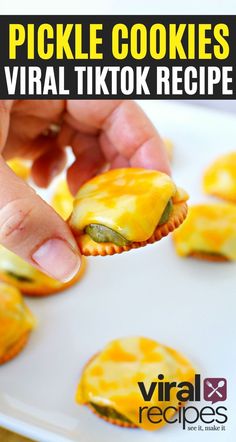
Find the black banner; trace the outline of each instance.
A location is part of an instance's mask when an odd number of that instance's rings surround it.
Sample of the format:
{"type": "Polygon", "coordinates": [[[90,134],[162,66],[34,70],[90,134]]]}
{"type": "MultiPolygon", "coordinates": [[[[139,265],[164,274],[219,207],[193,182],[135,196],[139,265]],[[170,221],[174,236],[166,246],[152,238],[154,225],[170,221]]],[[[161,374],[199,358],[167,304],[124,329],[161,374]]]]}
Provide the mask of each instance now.
{"type": "Polygon", "coordinates": [[[0,99],[50,98],[77,99],[112,99],[116,98],[135,99],[236,99],[236,78],[235,74],[236,56],[236,16],[16,16],[1,16],[0,37],[0,99]]]}

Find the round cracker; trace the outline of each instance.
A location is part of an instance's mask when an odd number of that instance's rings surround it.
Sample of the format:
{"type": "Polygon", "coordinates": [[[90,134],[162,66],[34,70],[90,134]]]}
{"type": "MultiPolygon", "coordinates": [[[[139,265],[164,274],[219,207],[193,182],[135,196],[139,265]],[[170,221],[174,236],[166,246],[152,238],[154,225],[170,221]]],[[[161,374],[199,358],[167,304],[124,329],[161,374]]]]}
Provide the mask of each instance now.
{"type": "MultiPolygon", "coordinates": [[[[99,418],[109,423],[120,427],[127,428],[132,428],[136,429],[139,428],[138,426],[131,422],[125,422],[118,419],[111,418],[102,415],[96,411],[92,404],[88,403],[83,404],[88,408],[99,418]]],[[[84,366],[83,372],[93,360],[99,353],[100,352],[98,352],[90,358],[84,366]]],[[[178,404],[180,404],[180,407],[182,407],[186,404],[183,402],[178,404]]]]}
{"type": "Polygon", "coordinates": [[[186,218],[188,208],[185,202],[173,203],[173,209],[169,219],[166,223],[157,227],[153,234],[148,240],[140,242],[132,242],[131,244],[124,246],[119,246],[109,242],[105,243],[98,243],[92,240],[88,234],[84,234],[76,236],[76,240],[80,249],[82,255],[89,256],[103,256],[117,254],[136,248],[140,248],[158,241],[180,226],[186,218]]]}
{"type": "Polygon", "coordinates": [[[31,331],[27,331],[19,338],[17,342],[12,345],[7,351],[5,354],[0,357],[0,365],[5,363],[9,361],[15,357],[22,351],[26,344],[29,338],[30,332],[31,331]]]}

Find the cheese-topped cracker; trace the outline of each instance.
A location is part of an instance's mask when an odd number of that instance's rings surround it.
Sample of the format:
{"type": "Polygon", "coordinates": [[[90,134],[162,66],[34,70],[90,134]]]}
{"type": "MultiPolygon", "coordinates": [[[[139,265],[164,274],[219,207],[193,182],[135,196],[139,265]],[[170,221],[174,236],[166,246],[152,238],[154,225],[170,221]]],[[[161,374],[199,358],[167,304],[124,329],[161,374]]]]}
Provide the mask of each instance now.
{"type": "Polygon", "coordinates": [[[179,407],[179,401],[176,396],[177,388],[173,388],[171,392],[169,401],[159,401],[157,395],[153,394],[152,398],[147,403],[144,399],[139,389],[138,382],[143,382],[148,390],[151,383],[157,380],[157,375],[161,373],[164,377],[166,382],[174,382],[189,381],[193,380],[195,374],[195,370],[187,359],[180,353],[151,339],[143,337],[129,337],[114,340],[110,343],[87,364],[82,374],[80,382],[77,390],[76,399],[79,404],[85,404],[90,406],[107,408],[116,412],[122,417],[120,421],[128,422],[131,424],[147,430],[154,430],[159,428],[165,424],[165,420],[161,420],[160,424],[154,424],[148,420],[147,416],[144,412],[141,423],[139,419],[139,407],[148,406],[148,407],[157,406],[163,410],[169,406],[177,408],[170,411],[169,416],[171,418],[179,407]]]}
{"type": "Polygon", "coordinates": [[[223,199],[230,200],[228,201],[236,202],[236,152],[232,152],[221,156],[214,162],[209,167],[206,171],[203,178],[203,186],[206,193],[217,196],[223,199]]]}
{"type": "Polygon", "coordinates": [[[35,326],[36,320],[24,302],[20,292],[17,289],[6,284],[0,283],[0,363],[5,362],[5,358],[8,359],[7,357],[8,351],[11,351],[11,348],[18,344],[35,326]]]}
{"type": "Polygon", "coordinates": [[[175,231],[173,237],[177,253],[181,256],[186,256],[199,254],[199,256],[205,255],[210,257],[219,256],[229,260],[236,260],[236,206],[228,203],[219,203],[217,204],[207,204],[197,205],[190,207],[187,219],[183,225],[179,229],[175,231]]]}
{"type": "Polygon", "coordinates": [[[170,198],[175,194],[176,188],[170,177],[160,172],[141,169],[131,169],[125,169],[113,170],[98,176],[83,185],[77,194],[75,199],[73,212],[71,218],[71,224],[75,230],[82,232],[87,225],[94,223],[106,226],[119,233],[130,241],[145,241],[152,235],[170,198]]]}

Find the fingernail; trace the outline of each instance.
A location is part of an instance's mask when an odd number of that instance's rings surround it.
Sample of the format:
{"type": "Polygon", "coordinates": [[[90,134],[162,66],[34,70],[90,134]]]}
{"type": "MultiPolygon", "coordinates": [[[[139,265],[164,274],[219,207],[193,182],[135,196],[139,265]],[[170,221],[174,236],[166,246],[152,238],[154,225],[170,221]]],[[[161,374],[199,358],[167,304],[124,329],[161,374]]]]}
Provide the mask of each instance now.
{"type": "Polygon", "coordinates": [[[79,256],[66,241],[60,239],[54,238],[56,239],[49,239],[44,243],[36,250],[32,256],[32,258],[39,267],[53,278],[63,282],[68,282],[75,276],[78,271],[80,267],[80,258],[79,256]]]}

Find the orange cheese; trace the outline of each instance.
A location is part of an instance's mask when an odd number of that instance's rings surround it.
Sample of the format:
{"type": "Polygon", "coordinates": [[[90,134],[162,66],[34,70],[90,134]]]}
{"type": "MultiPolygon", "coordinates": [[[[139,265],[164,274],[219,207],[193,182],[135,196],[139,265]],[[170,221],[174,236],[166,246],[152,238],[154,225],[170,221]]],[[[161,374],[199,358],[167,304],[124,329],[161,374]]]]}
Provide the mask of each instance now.
{"type": "Polygon", "coordinates": [[[173,233],[173,237],[177,253],[181,256],[187,256],[194,252],[205,252],[211,254],[213,253],[220,254],[231,260],[236,260],[236,206],[228,203],[220,203],[216,204],[205,204],[193,206],[189,208],[188,217],[181,227],[173,233]]]}
{"type": "Polygon", "coordinates": [[[7,161],[8,166],[13,170],[15,174],[24,180],[25,180],[29,179],[31,166],[29,161],[20,159],[18,158],[14,158],[14,159],[7,161]]]}
{"type": "Polygon", "coordinates": [[[67,220],[71,214],[73,209],[73,203],[74,199],[71,193],[70,193],[68,185],[66,180],[64,180],[59,182],[53,195],[52,200],[52,206],[59,215],[65,220],[67,220]]]}
{"type": "Polygon", "coordinates": [[[144,241],[151,237],[165,209],[168,202],[176,193],[176,189],[175,185],[170,177],[163,173],[155,171],[135,168],[129,168],[127,169],[116,169],[97,176],[82,186],[75,198],[73,212],[70,221],[70,223],[74,231],[83,232],[86,226],[93,223],[103,225],[110,228],[120,234],[129,241],[144,241]]]}
{"type": "Polygon", "coordinates": [[[148,406],[158,406],[162,409],[171,406],[179,408],[179,402],[176,396],[176,388],[173,388],[170,401],[158,401],[154,393],[151,400],[147,402],[143,399],[137,383],[142,380],[149,390],[151,382],[157,381],[157,374],[163,374],[166,382],[176,382],[187,381],[191,382],[194,378],[195,372],[189,361],[177,352],[151,339],[140,337],[131,337],[114,340],[110,343],[98,354],[93,358],[85,368],[77,390],[76,399],[79,404],[94,403],[101,406],[109,406],[127,418],[136,425],[147,430],[154,430],[161,427],[165,424],[164,420],[157,425],[150,422],[144,413],[142,422],[138,421],[139,407],[148,406]]]}
{"type": "Polygon", "coordinates": [[[16,288],[0,282],[0,357],[4,355],[10,347],[16,343],[25,333],[33,329],[36,323],[36,321],[34,317],[24,302],[20,292],[16,288]]]}
{"type": "Polygon", "coordinates": [[[224,199],[231,201],[236,202],[236,152],[232,152],[218,158],[206,171],[204,175],[203,182],[203,186],[206,193],[218,196],[224,199]]]}

